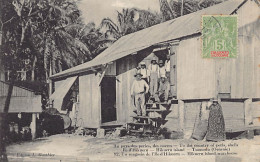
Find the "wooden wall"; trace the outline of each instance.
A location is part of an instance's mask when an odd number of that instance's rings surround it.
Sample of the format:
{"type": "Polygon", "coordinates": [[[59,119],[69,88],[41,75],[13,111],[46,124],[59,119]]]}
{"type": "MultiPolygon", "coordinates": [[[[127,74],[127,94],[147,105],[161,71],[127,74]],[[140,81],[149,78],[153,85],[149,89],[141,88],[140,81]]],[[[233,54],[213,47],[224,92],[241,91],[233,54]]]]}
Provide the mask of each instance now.
{"type": "Polygon", "coordinates": [[[244,101],[234,100],[232,101],[221,101],[221,103],[223,114],[225,121],[225,125],[226,131],[228,131],[241,130],[245,125],[245,116],[244,101]]]}
{"type": "MultiPolygon", "coordinates": [[[[41,102],[41,95],[35,95],[35,93],[31,91],[20,87],[14,86],[13,88],[12,95],[10,103],[9,110],[10,113],[29,112],[40,112],[42,111],[41,102]]],[[[0,81],[0,112],[3,112],[4,106],[8,91],[9,85],[7,83],[0,81]]]]}
{"type": "Polygon", "coordinates": [[[173,131],[180,131],[179,128],[179,117],[178,104],[172,104],[170,108],[170,112],[171,111],[165,118],[166,122],[161,126],[162,128],[166,127],[168,130],[173,131]]]}
{"type": "MultiPolygon", "coordinates": [[[[245,107],[244,100],[228,100],[224,101],[221,101],[221,104],[224,118],[225,122],[225,128],[227,132],[234,131],[243,130],[245,127],[245,107]]],[[[202,101],[196,100],[190,101],[192,100],[186,100],[188,101],[184,101],[184,138],[190,138],[192,134],[195,124],[198,119],[200,111],[200,107],[202,103],[202,101]]],[[[254,125],[260,125],[256,120],[258,120],[258,117],[255,117],[255,116],[259,116],[260,108],[256,109],[256,108],[251,112],[255,112],[259,115],[255,115],[254,116],[255,122],[254,125]]],[[[209,104],[205,100],[206,105],[209,104]]],[[[209,114],[209,110],[205,110],[208,111],[209,114]]]]}
{"type": "Polygon", "coordinates": [[[112,64],[108,64],[108,68],[106,69],[105,76],[115,76],[116,74],[116,62],[115,60],[112,64]]]}
{"type": "Polygon", "coordinates": [[[100,77],[99,77],[94,74],[89,74],[87,75],[79,76],[79,103],[80,101],[79,108],[78,116],[77,120],[78,120],[77,126],[87,127],[92,128],[97,128],[100,126],[101,122],[101,112],[100,114],[101,108],[101,101],[100,86],[98,85],[100,77]]]}
{"type": "Polygon", "coordinates": [[[194,37],[184,40],[180,41],[179,46],[177,49],[177,63],[176,67],[177,71],[177,99],[200,99],[211,98],[216,96],[215,70],[214,59],[206,59],[201,57],[200,37],[194,37]]]}
{"type": "MultiPolygon", "coordinates": [[[[11,98],[9,109],[8,113],[22,113],[20,112],[27,113],[38,113],[42,112],[41,96],[39,95],[32,97],[24,96],[20,97],[16,96],[11,98]]],[[[5,100],[6,100],[6,97],[1,96],[0,99],[0,112],[3,112],[5,100]]]]}
{"type": "MultiPolygon", "coordinates": [[[[13,89],[12,96],[20,97],[24,97],[29,96],[27,97],[32,97],[36,96],[34,92],[20,87],[14,86],[13,89]]],[[[10,85],[4,82],[0,81],[0,96],[7,96],[9,86],[10,85]]]]}
{"type": "MultiPolygon", "coordinates": [[[[258,35],[258,38],[249,34],[250,33],[242,33],[244,32],[242,28],[239,31],[239,55],[237,59],[232,60],[231,64],[232,68],[231,75],[231,98],[259,98],[260,96],[260,70],[259,66],[260,62],[260,46],[259,48],[260,40],[260,35],[258,35]]],[[[253,28],[254,24],[252,24],[248,26],[250,26],[253,28]]],[[[260,23],[260,20],[258,20],[258,23],[260,23]]],[[[260,32],[259,28],[257,32],[260,32]]]]}
{"type": "Polygon", "coordinates": [[[216,75],[218,83],[218,92],[223,93],[231,93],[231,98],[260,98],[260,70],[259,66],[260,62],[260,21],[259,17],[260,13],[259,7],[256,5],[254,1],[248,1],[237,11],[238,17],[238,36],[238,57],[233,59],[219,59],[215,60],[216,68],[216,75]]]}
{"type": "Polygon", "coordinates": [[[260,27],[260,18],[257,21],[242,27],[239,30],[239,50],[238,57],[233,59],[202,59],[200,53],[200,42],[199,37],[191,38],[180,42],[177,54],[177,97],[180,99],[197,99],[210,98],[215,96],[219,93],[227,93],[231,95],[231,98],[260,98],[260,67],[259,69],[260,61],[260,27]]]}
{"type": "Polygon", "coordinates": [[[135,72],[136,65],[137,67],[137,62],[135,58],[135,55],[132,55],[125,57],[117,61],[117,74],[118,74],[116,78],[117,79],[116,84],[116,101],[117,117],[117,121],[120,122],[125,123],[132,120],[131,115],[134,115],[133,109],[134,111],[135,107],[133,106],[133,102],[131,98],[130,90],[133,82],[135,78],[134,75],[136,71],[135,72]]]}
{"type": "Polygon", "coordinates": [[[259,69],[260,61],[260,21],[259,17],[260,13],[259,7],[253,1],[249,1],[239,9],[237,13],[239,15],[238,20],[239,33],[238,50],[238,57],[233,59],[205,59],[201,58],[201,43],[199,37],[190,37],[181,41],[177,50],[177,98],[182,99],[199,99],[216,97],[218,93],[225,93],[230,94],[231,98],[260,98],[260,67],[259,69]]]}
{"type": "Polygon", "coordinates": [[[186,135],[183,137],[187,138],[191,137],[195,124],[196,119],[197,117],[197,121],[199,115],[201,102],[199,101],[195,101],[193,102],[185,102],[184,113],[184,131],[185,131],[184,135],[186,135]]]}
{"type": "Polygon", "coordinates": [[[252,102],[251,107],[252,111],[251,109],[252,117],[252,121],[254,126],[260,126],[260,101],[254,101],[256,102],[252,102]]]}

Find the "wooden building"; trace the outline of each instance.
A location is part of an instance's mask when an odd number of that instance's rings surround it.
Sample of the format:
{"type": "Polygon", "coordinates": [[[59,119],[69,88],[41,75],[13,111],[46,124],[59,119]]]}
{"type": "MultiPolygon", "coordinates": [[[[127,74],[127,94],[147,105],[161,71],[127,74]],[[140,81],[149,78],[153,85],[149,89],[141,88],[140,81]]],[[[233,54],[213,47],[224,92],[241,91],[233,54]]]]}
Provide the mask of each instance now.
{"type": "MultiPolygon", "coordinates": [[[[36,134],[36,119],[37,113],[41,113],[42,112],[41,95],[36,95],[34,90],[27,89],[23,87],[15,86],[14,85],[13,89],[8,112],[10,114],[31,114],[31,122],[30,126],[32,134],[32,138],[35,138],[36,134]]],[[[3,113],[6,99],[8,93],[9,83],[2,81],[0,81],[0,113],[3,113]]]]}
{"type": "Polygon", "coordinates": [[[54,107],[61,110],[61,106],[65,96],[71,86],[76,82],[79,86],[78,119],[81,119],[82,126],[92,128],[99,128],[107,122],[113,121],[124,124],[131,120],[131,116],[134,109],[131,99],[130,92],[130,88],[134,79],[135,69],[141,61],[145,61],[148,66],[152,57],[151,55],[152,51],[158,59],[165,59],[165,53],[171,53],[171,85],[173,93],[176,98],[172,103],[171,109],[172,111],[167,117],[168,122],[165,124],[172,128],[170,129],[184,132],[185,137],[190,137],[201,104],[204,102],[208,103],[213,97],[218,97],[223,108],[227,131],[237,131],[245,129],[249,127],[260,126],[259,118],[260,116],[260,67],[259,69],[260,61],[260,17],[259,3],[251,0],[230,0],[208,8],[162,23],[122,37],[111,46],[91,61],[56,74],[50,77],[55,88],[54,107]],[[213,15],[211,14],[234,15],[238,15],[238,25],[239,53],[237,58],[217,59],[206,59],[201,57],[201,15],[213,15]]]}

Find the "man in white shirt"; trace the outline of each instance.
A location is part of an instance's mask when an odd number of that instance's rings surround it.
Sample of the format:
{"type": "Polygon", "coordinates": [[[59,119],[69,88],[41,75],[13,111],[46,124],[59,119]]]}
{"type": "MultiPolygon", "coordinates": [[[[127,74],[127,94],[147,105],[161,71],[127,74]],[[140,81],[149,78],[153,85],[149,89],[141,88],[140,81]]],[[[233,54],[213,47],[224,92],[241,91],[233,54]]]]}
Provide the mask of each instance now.
{"type": "Polygon", "coordinates": [[[131,97],[134,98],[135,105],[137,110],[137,115],[139,116],[144,115],[142,116],[146,116],[145,103],[145,94],[148,93],[149,89],[149,87],[147,83],[142,78],[142,74],[140,73],[135,74],[136,80],[135,79],[131,88],[131,97]]]}
{"type": "Polygon", "coordinates": [[[169,83],[170,81],[170,72],[171,68],[170,70],[171,65],[170,60],[170,56],[168,53],[167,58],[165,62],[166,76],[169,83]]]}
{"type": "Polygon", "coordinates": [[[166,68],[165,68],[163,60],[160,60],[159,63],[159,78],[161,78],[161,77],[166,75],[166,68]]]}
{"type": "Polygon", "coordinates": [[[150,90],[151,98],[153,98],[158,89],[158,84],[159,72],[159,68],[155,57],[153,57],[152,61],[151,59],[151,63],[148,67],[148,69],[150,73],[150,90]]]}
{"type": "Polygon", "coordinates": [[[141,62],[140,65],[141,66],[137,68],[137,72],[142,74],[143,75],[142,78],[144,80],[147,82],[148,85],[150,81],[149,82],[150,78],[149,80],[150,75],[150,71],[146,68],[146,66],[145,62],[141,62]]]}

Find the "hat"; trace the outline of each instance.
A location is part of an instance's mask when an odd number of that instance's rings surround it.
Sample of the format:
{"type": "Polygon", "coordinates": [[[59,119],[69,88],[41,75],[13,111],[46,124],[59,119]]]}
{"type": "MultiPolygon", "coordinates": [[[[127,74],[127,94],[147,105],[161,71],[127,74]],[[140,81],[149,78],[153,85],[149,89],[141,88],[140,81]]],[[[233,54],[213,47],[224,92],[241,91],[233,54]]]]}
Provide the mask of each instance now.
{"type": "Polygon", "coordinates": [[[137,72],[134,76],[136,77],[137,75],[144,76],[139,72],[137,72]]]}
{"type": "Polygon", "coordinates": [[[212,102],[213,101],[214,102],[218,102],[218,99],[217,98],[213,98],[212,102]]]}
{"type": "Polygon", "coordinates": [[[159,64],[163,64],[164,63],[163,60],[159,60],[159,64]]]}
{"type": "Polygon", "coordinates": [[[157,61],[156,57],[153,57],[151,61],[157,61]]]}
{"type": "Polygon", "coordinates": [[[166,78],[165,74],[163,74],[162,73],[161,78],[166,78]]]}
{"type": "Polygon", "coordinates": [[[146,65],[145,62],[140,62],[140,65],[146,65]]]}

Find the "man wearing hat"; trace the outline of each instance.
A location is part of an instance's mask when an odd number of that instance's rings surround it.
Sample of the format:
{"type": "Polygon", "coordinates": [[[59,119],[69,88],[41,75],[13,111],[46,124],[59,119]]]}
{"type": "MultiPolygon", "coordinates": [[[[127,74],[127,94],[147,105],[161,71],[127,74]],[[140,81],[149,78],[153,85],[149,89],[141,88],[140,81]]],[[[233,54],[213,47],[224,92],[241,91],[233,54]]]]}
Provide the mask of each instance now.
{"type": "Polygon", "coordinates": [[[149,79],[150,73],[148,69],[147,70],[145,62],[141,62],[140,65],[140,66],[142,66],[137,68],[137,72],[142,74],[142,79],[146,81],[146,83],[149,83],[149,79]]]}
{"type": "Polygon", "coordinates": [[[136,73],[135,78],[136,76],[136,81],[135,79],[131,88],[131,97],[134,98],[135,105],[137,110],[137,115],[139,116],[144,115],[142,116],[146,116],[145,103],[145,94],[148,93],[149,87],[146,81],[142,80],[142,74],[140,73],[136,73]]]}
{"type": "Polygon", "coordinates": [[[158,86],[159,69],[159,68],[156,61],[157,60],[154,56],[151,61],[151,63],[148,67],[148,69],[150,73],[150,91],[151,97],[154,97],[155,93],[157,92],[158,86]]]}
{"type": "Polygon", "coordinates": [[[156,94],[155,101],[158,102],[167,102],[169,98],[170,94],[171,96],[170,88],[170,84],[166,78],[166,76],[165,75],[161,75],[159,88],[156,94]]]}

